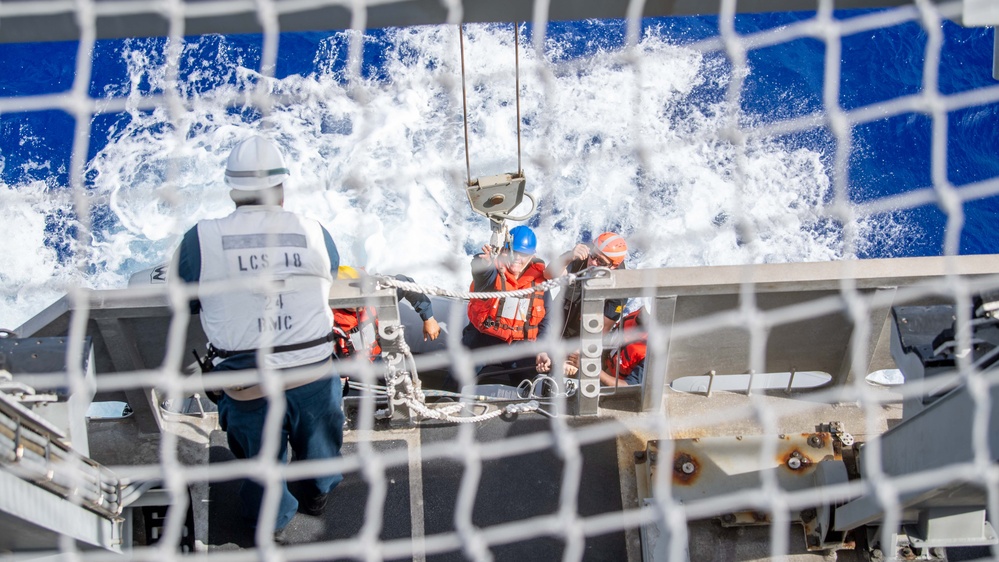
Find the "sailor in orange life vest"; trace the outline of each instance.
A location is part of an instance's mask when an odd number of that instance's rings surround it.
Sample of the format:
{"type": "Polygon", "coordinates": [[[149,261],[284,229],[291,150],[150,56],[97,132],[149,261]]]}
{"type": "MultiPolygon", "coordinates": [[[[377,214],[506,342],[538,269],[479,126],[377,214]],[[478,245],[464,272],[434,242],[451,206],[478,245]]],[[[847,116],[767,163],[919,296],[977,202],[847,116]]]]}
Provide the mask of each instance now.
{"type": "MultiPolygon", "coordinates": [[[[547,311],[551,305],[547,291],[538,291],[526,297],[515,298],[473,299],[468,304],[469,324],[463,329],[462,344],[470,349],[535,340],[543,337],[547,329],[547,311]]],[[[474,292],[512,291],[534,286],[544,282],[544,262],[535,256],[538,239],[528,226],[518,226],[510,230],[510,240],[497,256],[493,256],[490,246],[483,246],[483,253],[473,258],[471,265],[473,281],[470,290],[474,292]]],[[[500,364],[504,369],[525,370],[521,373],[510,373],[510,383],[515,384],[526,378],[533,378],[532,365],[538,372],[545,373],[551,371],[551,360],[546,352],[534,356],[517,358],[500,364]]]]}
{"type": "MultiPolygon", "coordinates": [[[[604,353],[602,364],[602,370],[599,376],[602,386],[621,386],[640,385],[644,377],[647,342],[647,332],[644,327],[648,322],[648,314],[644,307],[626,315],[615,327],[615,332],[619,334],[623,340],[619,348],[604,353]]],[[[578,371],[578,353],[573,353],[566,365],[566,374],[575,377],[578,371]]]]}
{"type": "MultiPolygon", "coordinates": [[[[334,342],[337,358],[343,358],[351,355],[360,347],[365,347],[372,362],[380,356],[381,349],[377,339],[377,317],[372,306],[354,309],[333,309],[335,325],[340,331],[334,342]]],[[[397,289],[398,299],[408,301],[423,321],[424,340],[436,340],[440,333],[440,326],[434,317],[432,303],[429,297],[421,293],[397,289]]],[[[349,266],[339,266],[337,279],[360,279],[364,269],[359,270],[349,266]]],[[[412,278],[402,275],[394,275],[395,279],[411,283],[416,282],[412,278]]]]}

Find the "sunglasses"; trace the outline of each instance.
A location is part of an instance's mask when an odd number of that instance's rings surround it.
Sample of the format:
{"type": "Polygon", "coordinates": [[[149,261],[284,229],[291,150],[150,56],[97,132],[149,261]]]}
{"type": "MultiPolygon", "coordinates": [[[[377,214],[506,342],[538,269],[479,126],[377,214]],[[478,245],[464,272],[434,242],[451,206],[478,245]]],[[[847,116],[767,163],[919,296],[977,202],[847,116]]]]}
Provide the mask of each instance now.
{"type": "Polygon", "coordinates": [[[589,259],[593,262],[598,266],[603,267],[612,267],[614,263],[605,256],[601,254],[591,254],[589,259]]]}

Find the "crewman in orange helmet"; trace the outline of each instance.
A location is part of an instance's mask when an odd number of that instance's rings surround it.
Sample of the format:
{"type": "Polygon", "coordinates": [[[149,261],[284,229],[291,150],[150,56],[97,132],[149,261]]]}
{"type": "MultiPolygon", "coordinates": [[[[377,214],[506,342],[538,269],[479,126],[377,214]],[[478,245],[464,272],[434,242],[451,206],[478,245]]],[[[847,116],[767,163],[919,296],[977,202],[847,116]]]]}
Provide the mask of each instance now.
{"type": "MultiPolygon", "coordinates": [[[[590,267],[601,267],[614,270],[625,268],[624,262],[628,252],[628,247],[624,238],[615,232],[603,232],[590,244],[580,243],[551,262],[545,270],[545,278],[550,279],[571,273],[576,274],[590,267]]],[[[580,335],[582,287],[577,282],[562,289],[563,324],[561,334],[564,339],[576,338],[580,335]]],[[[627,299],[607,299],[604,310],[604,333],[608,332],[621,318],[627,299]]]]}

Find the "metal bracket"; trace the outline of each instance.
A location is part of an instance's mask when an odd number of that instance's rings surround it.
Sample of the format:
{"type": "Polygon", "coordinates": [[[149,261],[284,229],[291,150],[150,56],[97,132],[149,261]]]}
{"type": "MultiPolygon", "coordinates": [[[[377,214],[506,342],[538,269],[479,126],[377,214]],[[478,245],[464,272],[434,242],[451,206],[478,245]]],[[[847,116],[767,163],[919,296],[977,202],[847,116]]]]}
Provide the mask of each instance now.
{"type": "Polygon", "coordinates": [[[525,220],[535,211],[536,203],[533,197],[525,191],[526,178],[521,174],[501,174],[503,175],[481,177],[471,181],[467,187],[466,192],[473,210],[486,217],[492,219],[519,221],[525,220]],[[514,217],[509,214],[522,203],[524,196],[531,200],[531,208],[525,215],[514,217]]]}

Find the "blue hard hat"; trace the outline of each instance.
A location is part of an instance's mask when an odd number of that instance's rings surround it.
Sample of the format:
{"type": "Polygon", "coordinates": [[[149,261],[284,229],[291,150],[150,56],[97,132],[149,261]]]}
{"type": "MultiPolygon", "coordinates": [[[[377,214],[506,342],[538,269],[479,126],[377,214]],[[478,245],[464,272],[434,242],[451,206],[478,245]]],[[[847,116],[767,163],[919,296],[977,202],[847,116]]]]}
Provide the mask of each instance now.
{"type": "Polygon", "coordinates": [[[525,254],[536,254],[537,240],[535,234],[529,227],[521,225],[513,228],[509,232],[511,240],[508,246],[510,250],[525,254]]]}

